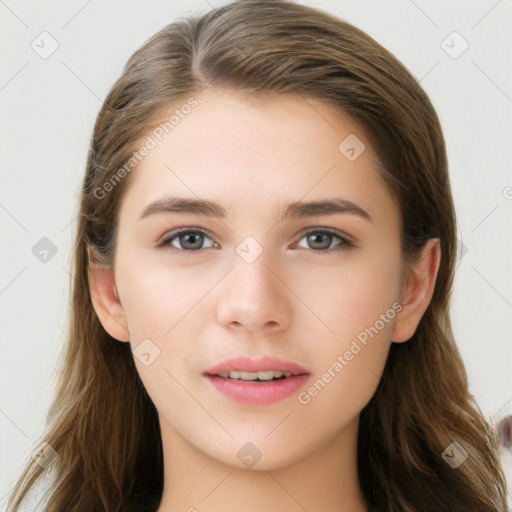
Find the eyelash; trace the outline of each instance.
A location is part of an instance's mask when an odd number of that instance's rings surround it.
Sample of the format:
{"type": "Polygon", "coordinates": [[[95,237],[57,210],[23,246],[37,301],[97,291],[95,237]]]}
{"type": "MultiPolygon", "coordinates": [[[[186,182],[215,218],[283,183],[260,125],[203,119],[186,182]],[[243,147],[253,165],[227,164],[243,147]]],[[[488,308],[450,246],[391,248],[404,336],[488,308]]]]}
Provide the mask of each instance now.
{"type": "MultiPolygon", "coordinates": [[[[320,250],[318,249],[308,249],[308,252],[312,252],[316,254],[321,254],[323,255],[337,253],[350,248],[355,247],[354,243],[336,231],[326,228],[316,228],[308,231],[301,236],[300,240],[305,237],[315,234],[326,234],[332,236],[341,240],[341,243],[337,246],[331,249],[320,250]]],[[[191,253],[196,253],[201,252],[202,249],[197,249],[193,250],[189,249],[181,249],[171,246],[171,242],[180,235],[189,234],[201,234],[211,239],[212,239],[206,231],[200,228],[179,228],[170,232],[162,241],[157,244],[157,248],[170,248],[185,256],[191,256],[191,253]]]]}

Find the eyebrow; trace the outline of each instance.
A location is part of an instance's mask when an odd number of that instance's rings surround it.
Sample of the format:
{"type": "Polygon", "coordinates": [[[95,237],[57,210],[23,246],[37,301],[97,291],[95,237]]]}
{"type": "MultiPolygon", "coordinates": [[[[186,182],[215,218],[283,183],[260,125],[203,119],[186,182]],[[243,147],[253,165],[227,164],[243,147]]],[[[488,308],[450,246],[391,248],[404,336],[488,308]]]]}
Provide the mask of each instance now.
{"type": "MultiPolygon", "coordinates": [[[[280,222],[289,218],[296,218],[320,216],[338,214],[348,214],[355,215],[370,222],[374,221],[368,212],[353,202],[345,199],[335,197],[309,201],[294,201],[275,206],[275,221],[280,222]]],[[[218,203],[204,199],[169,196],[156,200],[145,207],[139,219],[147,218],[152,215],[166,213],[202,215],[222,219],[228,217],[228,211],[218,203]]]]}

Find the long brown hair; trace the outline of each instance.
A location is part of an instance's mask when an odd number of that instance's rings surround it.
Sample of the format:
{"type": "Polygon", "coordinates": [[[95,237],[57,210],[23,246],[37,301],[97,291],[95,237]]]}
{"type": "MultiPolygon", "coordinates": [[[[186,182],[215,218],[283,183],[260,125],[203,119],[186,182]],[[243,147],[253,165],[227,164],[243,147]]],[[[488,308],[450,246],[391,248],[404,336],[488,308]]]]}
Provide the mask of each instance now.
{"type": "Polygon", "coordinates": [[[73,259],[68,337],[61,361],[56,395],[49,411],[43,440],[58,453],[55,460],[46,470],[30,458],[10,495],[8,512],[17,511],[37,482],[47,477],[50,483],[45,510],[50,512],[153,511],[158,507],[163,487],[163,454],[157,412],[138,375],[129,344],[116,342],[103,328],[93,308],[87,272],[91,256],[109,265],[113,260],[119,207],[133,173],[125,166],[140,143],[172,107],[187,104],[197,94],[209,87],[227,87],[256,96],[271,93],[292,93],[321,100],[345,112],[362,124],[380,160],[380,172],[401,211],[403,252],[409,259],[418,256],[427,238],[439,237],[442,255],[433,297],[411,341],[392,344],[382,379],[370,403],[361,411],[358,444],[358,471],[366,502],[382,512],[434,512],[439,511],[506,512],[507,491],[494,434],[468,390],[467,374],[452,334],[449,305],[456,258],[456,221],[449,180],[445,145],[438,116],[419,83],[390,52],[356,27],[319,10],[282,0],[248,0],[231,3],[202,15],[181,19],[163,28],[134,53],[106,99],[95,124],[81,194],[73,259]],[[467,459],[454,470],[441,455],[454,441],[468,453],[467,459]]]}

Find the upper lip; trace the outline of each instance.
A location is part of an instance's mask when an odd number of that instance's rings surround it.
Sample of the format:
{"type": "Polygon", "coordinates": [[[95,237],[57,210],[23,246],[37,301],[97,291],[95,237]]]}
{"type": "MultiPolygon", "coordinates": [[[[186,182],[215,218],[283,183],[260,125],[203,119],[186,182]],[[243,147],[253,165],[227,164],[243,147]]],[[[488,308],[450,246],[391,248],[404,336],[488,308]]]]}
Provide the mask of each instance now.
{"type": "Polygon", "coordinates": [[[204,372],[205,375],[216,375],[222,372],[229,372],[233,371],[246,372],[251,372],[276,371],[289,372],[293,375],[297,375],[310,374],[305,368],[295,362],[277,358],[269,357],[254,359],[242,356],[225,360],[213,366],[204,372]]]}

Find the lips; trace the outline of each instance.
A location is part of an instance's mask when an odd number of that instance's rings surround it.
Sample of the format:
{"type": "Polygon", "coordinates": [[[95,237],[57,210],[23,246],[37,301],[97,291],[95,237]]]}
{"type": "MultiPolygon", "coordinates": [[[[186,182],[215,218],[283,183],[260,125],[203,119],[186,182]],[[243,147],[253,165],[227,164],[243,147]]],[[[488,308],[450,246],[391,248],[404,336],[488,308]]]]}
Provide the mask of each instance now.
{"type": "Polygon", "coordinates": [[[245,357],[237,357],[220,362],[204,372],[204,375],[214,376],[222,373],[237,372],[248,372],[253,373],[273,371],[279,371],[283,373],[291,373],[292,376],[305,375],[309,375],[309,372],[302,366],[292,361],[270,357],[265,357],[257,359],[253,359],[245,357]]]}
{"type": "Polygon", "coordinates": [[[292,361],[269,357],[254,359],[243,357],[224,360],[202,373],[213,389],[235,402],[247,405],[268,405],[284,399],[296,393],[305,383],[309,378],[310,373],[302,366],[292,361]],[[273,374],[274,378],[270,379],[273,374]]]}

